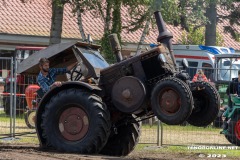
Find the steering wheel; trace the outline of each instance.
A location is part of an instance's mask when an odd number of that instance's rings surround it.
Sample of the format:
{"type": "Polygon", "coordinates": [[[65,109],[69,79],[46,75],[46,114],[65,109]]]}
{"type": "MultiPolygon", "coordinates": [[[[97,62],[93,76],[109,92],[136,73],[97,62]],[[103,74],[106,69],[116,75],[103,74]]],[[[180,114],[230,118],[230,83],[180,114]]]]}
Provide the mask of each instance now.
{"type": "Polygon", "coordinates": [[[77,65],[72,69],[70,77],[71,81],[79,81],[81,79],[82,75],[80,67],[80,64],[77,65]]]}

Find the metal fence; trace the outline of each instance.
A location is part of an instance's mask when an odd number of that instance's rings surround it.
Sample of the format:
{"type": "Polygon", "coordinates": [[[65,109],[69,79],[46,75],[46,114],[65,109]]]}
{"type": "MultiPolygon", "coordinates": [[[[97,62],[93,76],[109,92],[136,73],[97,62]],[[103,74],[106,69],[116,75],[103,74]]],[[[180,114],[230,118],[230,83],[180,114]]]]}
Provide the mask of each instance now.
{"type": "MultiPolygon", "coordinates": [[[[13,69],[14,67],[13,62],[13,58],[11,58],[1,57],[0,60],[1,73],[0,96],[0,113],[1,117],[3,117],[1,121],[0,120],[1,127],[0,134],[4,136],[13,136],[14,125],[13,110],[14,97],[13,90],[13,81],[9,82],[8,94],[5,94],[6,90],[6,88],[5,84],[6,80],[9,75],[9,72],[13,73],[13,69]],[[6,103],[8,106],[12,108],[9,108],[9,115],[8,117],[5,113],[6,109],[6,103]]],[[[13,76],[8,78],[12,78],[13,80],[13,76]]]]}
{"type": "MultiPolygon", "coordinates": [[[[14,72],[17,67],[14,62],[12,58],[8,58],[0,57],[1,76],[4,80],[0,85],[0,141],[6,138],[14,139],[30,137],[30,141],[34,141],[38,142],[36,134],[34,129],[29,128],[26,122],[26,114],[24,114],[28,108],[26,100],[25,90],[28,85],[36,83],[36,77],[32,76],[25,76],[21,77],[14,72]],[[20,78],[22,82],[19,85],[16,80],[20,78]]],[[[179,125],[171,126],[161,123],[154,118],[153,119],[147,120],[143,122],[143,125],[140,139],[140,143],[146,144],[163,145],[190,145],[195,144],[222,145],[226,145],[230,144],[225,138],[224,136],[219,134],[221,128],[215,128],[211,125],[204,127],[195,127],[188,124],[179,125]]],[[[190,75],[194,75],[197,69],[198,68],[189,68],[189,71],[194,72],[190,75]]],[[[206,68],[204,71],[206,72],[206,68]]],[[[208,73],[212,73],[212,71],[208,73]]]]}
{"type": "Polygon", "coordinates": [[[20,77],[15,71],[17,70],[17,66],[15,62],[12,57],[0,57],[0,69],[1,73],[0,78],[1,76],[0,87],[0,139],[3,140],[11,140],[17,138],[18,136],[31,134],[31,133],[35,132],[34,129],[30,129],[30,128],[26,126],[25,118],[26,104],[25,94],[24,91],[26,87],[26,86],[31,83],[27,80],[24,79],[27,77],[20,77]],[[24,83],[22,82],[25,81],[24,83]]]}

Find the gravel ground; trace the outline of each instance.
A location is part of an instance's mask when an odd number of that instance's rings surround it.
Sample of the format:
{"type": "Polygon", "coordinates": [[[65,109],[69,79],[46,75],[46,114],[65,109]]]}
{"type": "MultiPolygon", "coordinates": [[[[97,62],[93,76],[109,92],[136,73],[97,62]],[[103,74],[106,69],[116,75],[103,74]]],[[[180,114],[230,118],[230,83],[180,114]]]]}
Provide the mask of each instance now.
{"type": "MultiPolygon", "coordinates": [[[[144,149],[140,151],[133,151],[132,153],[125,157],[112,157],[100,155],[87,155],[73,154],[61,153],[45,151],[41,150],[38,145],[21,144],[21,145],[4,144],[0,144],[0,160],[36,160],[41,159],[48,160],[70,160],[68,159],[75,160],[122,160],[120,159],[129,160],[204,160],[208,159],[202,155],[200,158],[199,153],[190,154],[178,153],[165,153],[149,152],[149,150],[148,149],[144,149]]],[[[228,160],[230,158],[228,157],[224,158],[208,158],[212,160],[217,159],[224,159],[228,160]]]]}

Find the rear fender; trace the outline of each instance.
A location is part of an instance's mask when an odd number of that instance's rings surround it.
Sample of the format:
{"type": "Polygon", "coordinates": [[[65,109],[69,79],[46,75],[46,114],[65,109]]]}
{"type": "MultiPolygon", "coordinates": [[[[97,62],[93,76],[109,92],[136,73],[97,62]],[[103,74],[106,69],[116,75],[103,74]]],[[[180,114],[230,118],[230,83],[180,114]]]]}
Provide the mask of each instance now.
{"type": "Polygon", "coordinates": [[[44,112],[46,103],[55,95],[61,91],[64,90],[71,88],[82,89],[88,90],[97,94],[101,96],[102,92],[102,89],[95,85],[91,85],[87,83],[81,82],[64,82],[61,87],[56,87],[52,89],[44,95],[39,104],[38,107],[36,114],[36,120],[35,124],[38,138],[40,143],[40,146],[44,148],[48,146],[46,146],[46,141],[44,137],[42,136],[42,132],[43,132],[41,127],[42,119],[42,115],[44,112]]]}

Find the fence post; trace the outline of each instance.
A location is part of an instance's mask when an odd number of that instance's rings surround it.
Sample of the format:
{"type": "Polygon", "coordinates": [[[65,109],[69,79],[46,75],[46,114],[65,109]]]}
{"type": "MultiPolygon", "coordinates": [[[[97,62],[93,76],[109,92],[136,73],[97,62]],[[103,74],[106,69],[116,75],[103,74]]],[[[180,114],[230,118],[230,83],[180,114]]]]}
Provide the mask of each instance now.
{"type": "Polygon", "coordinates": [[[163,134],[161,133],[163,133],[162,129],[163,131],[162,122],[161,124],[160,120],[158,120],[157,131],[157,146],[162,146],[162,144],[163,134]],[[160,130],[162,131],[159,131],[160,130]]]}
{"type": "Polygon", "coordinates": [[[14,62],[13,61],[13,57],[11,57],[11,67],[10,82],[10,134],[12,138],[13,136],[13,125],[12,127],[13,121],[12,123],[13,118],[12,120],[13,115],[12,110],[13,112],[13,68],[14,62]]]}
{"type": "Polygon", "coordinates": [[[14,83],[15,81],[14,86],[14,102],[13,109],[14,107],[13,112],[14,110],[13,115],[13,135],[15,139],[15,130],[16,116],[16,96],[17,90],[16,92],[17,84],[17,65],[16,56],[14,59],[14,81],[15,79],[14,83]]]}

